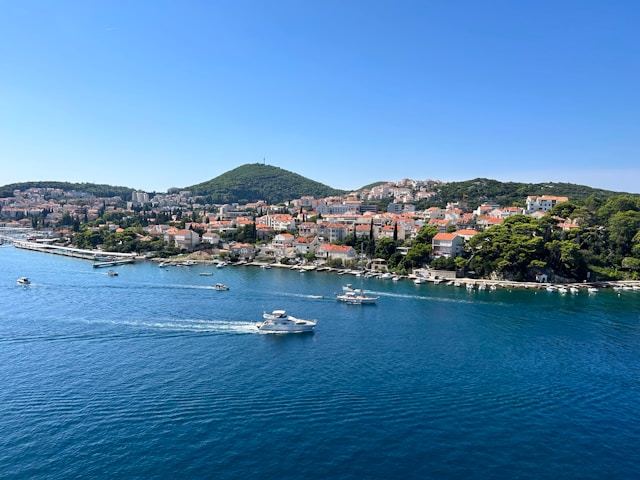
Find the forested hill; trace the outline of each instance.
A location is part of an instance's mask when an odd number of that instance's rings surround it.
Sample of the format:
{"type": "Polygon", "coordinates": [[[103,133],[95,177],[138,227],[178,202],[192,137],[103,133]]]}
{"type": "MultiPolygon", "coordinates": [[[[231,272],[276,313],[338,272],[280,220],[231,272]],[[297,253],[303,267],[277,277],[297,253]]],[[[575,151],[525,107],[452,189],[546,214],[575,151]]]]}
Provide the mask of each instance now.
{"type": "Polygon", "coordinates": [[[112,197],[119,196],[125,200],[131,199],[131,194],[135,189],[124,187],[90,183],[77,183],[54,181],[33,181],[31,182],[22,182],[5,185],[0,187],[0,198],[13,196],[14,189],[23,191],[32,188],[52,188],[59,189],[63,191],[74,191],[88,193],[100,197],[112,197]]]}
{"type": "Polygon", "coordinates": [[[277,203],[294,199],[304,196],[312,196],[316,198],[321,198],[345,193],[286,170],[276,167],[259,163],[254,164],[246,164],[229,171],[211,180],[185,188],[194,194],[209,197],[211,203],[244,203],[264,200],[269,203],[277,203]]]}
{"type": "Polygon", "coordinates": [[[503,206],[524,205],[527,196],[533,195],[538,196],[543,195],[566,196],[572,201],[580,201],[592,196],[603,199],[622,194],[624,192],[616,192],[568,183],[530,183],[504,182],[483,178],[478,178],[466,181],[443,183],[436,188],[438,195],[438,203],[456,202],[465,199],[468,205],[474,207],[486,202],[496,203],[503,206]]]}

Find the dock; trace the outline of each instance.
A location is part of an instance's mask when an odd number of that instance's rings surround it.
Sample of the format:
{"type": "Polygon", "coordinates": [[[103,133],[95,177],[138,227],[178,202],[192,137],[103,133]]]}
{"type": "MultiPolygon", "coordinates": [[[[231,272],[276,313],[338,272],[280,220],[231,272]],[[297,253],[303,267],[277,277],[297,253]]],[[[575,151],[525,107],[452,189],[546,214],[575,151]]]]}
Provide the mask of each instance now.
{"type": "Polygon", "coordinates": [[[93,264],[93,268],[98,268],[114,266],[125,264],[128,264],[135,263],[135,259],[133,258],[129,258],[127,259],[121,259],[106,261],[94,262],[93,264]]]}
{"type": "Polygon", "coordinates": [[[128,263],[134,263],[136,259],[136,254],[112,252],[108,252],[93,250],[87,250],[33,242],[23,241],[17,241],[13,240],[13,245],[18,248],[41,252],[67,256],[77,258],[94,261],[94,267],[102,267],[118,265],[128,263]]]}

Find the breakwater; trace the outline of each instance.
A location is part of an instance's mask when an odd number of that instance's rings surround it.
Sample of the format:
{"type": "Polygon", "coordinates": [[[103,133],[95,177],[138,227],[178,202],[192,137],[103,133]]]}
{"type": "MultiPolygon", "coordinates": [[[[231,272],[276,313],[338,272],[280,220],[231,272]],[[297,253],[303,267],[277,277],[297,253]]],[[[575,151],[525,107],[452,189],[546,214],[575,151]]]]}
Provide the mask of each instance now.
{"type": "Polygon", "coordinates": [[[14,241],[13,243],[16,248],[60,255],[105,263],[109,262],[130,263],[134,262],[136,255],[128,253],[106,252],[95,250],[88,250],[62,246],[43,244],[34,242],[22,241],[14,241]]]}

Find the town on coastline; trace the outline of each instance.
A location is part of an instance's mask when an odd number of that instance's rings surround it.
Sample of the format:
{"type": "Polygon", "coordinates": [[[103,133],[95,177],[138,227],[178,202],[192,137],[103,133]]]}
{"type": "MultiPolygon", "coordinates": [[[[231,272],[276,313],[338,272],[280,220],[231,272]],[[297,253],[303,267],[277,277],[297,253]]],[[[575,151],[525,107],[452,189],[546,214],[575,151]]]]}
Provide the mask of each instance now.
{"type": "MultiPolygon", "coordinates": [[[[556,283],[582,285],[608,285],[621,279],[636,285],[640,268],[639,200],[626,232],[628,245],[620,245],[620,226],[616,224],[617,246],[629,250],[619,261],[622,267],[619,278],[597,268],[590,245],[605,242],[606,228],[583,221],[589,209],[560,196],[542,195],[523,198],[522,206],[502,206],[488,201],[476,206],[467,205],[464,198],[443,207],[434,206],[421,210],[415,208],[416,201],[436,197],[437,193],[427,190],[423,182],[404,179],[346,195],[317,199],[309,195],[275,205],[263,201],[212,205],[186,191],[163,194],[133,192],[130,198],[97,196],[78,191],[67,191],[57,188],[34,188],[16,189],[11,197],[0,198],[0,240],[17,242],[15,246],[77,256],[103,262],[123,262],[141,258],[163,261],[223,262],[233,264],[331,270],[422,281],[441,282],[482,286],[541,287],[556,283]]],[[[610,215],[619,215],[613,207],[610,215]]]]}

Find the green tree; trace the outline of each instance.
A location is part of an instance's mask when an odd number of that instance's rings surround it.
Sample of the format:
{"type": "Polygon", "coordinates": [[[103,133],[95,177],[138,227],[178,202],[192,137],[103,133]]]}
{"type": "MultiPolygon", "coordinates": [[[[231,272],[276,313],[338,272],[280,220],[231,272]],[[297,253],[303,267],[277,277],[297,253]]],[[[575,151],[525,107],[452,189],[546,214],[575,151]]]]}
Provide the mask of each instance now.
{"type": "Polygon", "coordinates": [[[617,255],[625,256],[630,254],[633,246],[633,240],[640,230],[640,211],[631,211],[619,212],[613,214],[608,224],[609,239],[613,250],[617,255]]]}
{"type": "Polygon", "coordinates": [[[387,260],[395,253],[396,249],[396,243],[392,240],[388,238],[381,238],[378,242],[375,248],[375,254],[374,254],[376,258],[382,258],[387,260]]]}

